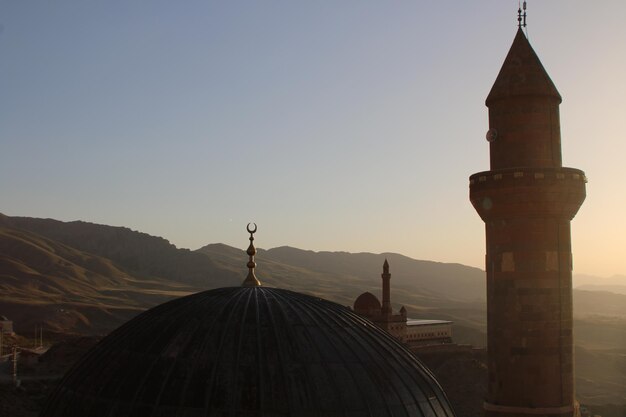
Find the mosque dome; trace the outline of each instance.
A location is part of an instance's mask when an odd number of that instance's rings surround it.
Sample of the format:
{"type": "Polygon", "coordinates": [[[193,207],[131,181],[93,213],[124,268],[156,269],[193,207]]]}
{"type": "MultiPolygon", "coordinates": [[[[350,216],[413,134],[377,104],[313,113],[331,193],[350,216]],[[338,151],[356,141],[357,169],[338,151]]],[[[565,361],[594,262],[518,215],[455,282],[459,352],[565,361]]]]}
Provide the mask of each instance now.
{"type": "Polygon", "coordinates": [[[381,304],[376,296],[369,292],[363,292],[355,301],[353,307],[355,312],[359,314],[368,315],[375,315],[381,313],[381,304]]]}
{"type": "Polygon", "coordinates": [[[454,413],[442,389],[428,369],[408,350],[390,335],[346,307],[323,299],[286,290],[254,285],[254,247],[248,248],[250,275],[242,287],[219,288],[177,299],[148,310],[120,327],[100,342],[69,371],[48,399],[41,417],[208,416],[258,417],[263,416],[412,416],[453,417],[454,413]]]}

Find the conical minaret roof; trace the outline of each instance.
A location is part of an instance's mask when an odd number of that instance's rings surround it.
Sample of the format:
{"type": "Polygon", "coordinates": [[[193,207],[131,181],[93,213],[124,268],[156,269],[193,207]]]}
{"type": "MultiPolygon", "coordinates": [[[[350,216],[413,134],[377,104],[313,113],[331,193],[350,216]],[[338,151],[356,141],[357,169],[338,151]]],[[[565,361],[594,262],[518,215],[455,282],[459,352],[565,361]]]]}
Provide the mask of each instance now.
{"type": "Polygon", "coordinates": [[[501,99],[519,96],[550,96],[556,98],[560,104],[561,97],[554,84],[547,73],[538,57],[520,27],[518,30],[512,45],[501,68],[496,80],[486,100],[486,104],[488,107],[494,102],[501,99]]]}

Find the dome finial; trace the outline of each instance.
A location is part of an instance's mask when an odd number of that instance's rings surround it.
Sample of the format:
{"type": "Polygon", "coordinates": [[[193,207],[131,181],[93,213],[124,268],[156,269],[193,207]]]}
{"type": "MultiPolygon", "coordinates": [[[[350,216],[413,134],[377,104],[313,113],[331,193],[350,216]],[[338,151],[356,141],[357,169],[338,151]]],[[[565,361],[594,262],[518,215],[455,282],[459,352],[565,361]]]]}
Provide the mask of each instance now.
{"type": "Polygon", "coordinates": [[[518,1],[518,28],[526,27],[526,16],[527,2],[523,0],[523,5],[520,5],[518,1]]]}
{"type": "Polygon", "coordinates": [[[243,287],[256,287],[262,285],[255,275],[255,270],[256,264],[254,260],[254,255],[256,254],[256,250],[253,244],[254,237],[252,236],[257,232],[257,227],[256,223],[248,223],[246,230],[250,233],[249,241],[250,239],[250,244],[246,252],[249,256],[249,260],[247,266],[249,270],[246,278],[242,284],[243,287]],[[250,224],[254,225],[253,229],[250,228],[250,224]]]}

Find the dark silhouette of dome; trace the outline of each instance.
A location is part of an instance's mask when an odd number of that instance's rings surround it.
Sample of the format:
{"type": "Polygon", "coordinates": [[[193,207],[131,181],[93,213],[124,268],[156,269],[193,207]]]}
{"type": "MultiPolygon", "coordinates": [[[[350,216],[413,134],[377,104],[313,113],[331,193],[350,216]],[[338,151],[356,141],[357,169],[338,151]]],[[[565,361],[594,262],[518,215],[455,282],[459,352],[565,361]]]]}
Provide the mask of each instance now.
{"type": "Polygon", "coordinates": [[[64,378],[49,398],[41,415],[45,417],[204,416],[433,416],[450,417],[454,414],[443,391],[432,375],[415,356],[385,332],[345,307],[322,299],[285,290],[257,286],[214,289],[171,301],[145,312],[116,330],[94,347],[64,378]]]}
{"type": "Polygon", "coordinates": [[[377,315],[381,313],[381,304],[376,296],[369,292],[365,292],[358,296],[354,303],[353,308],[358,314],[370,315],[375,314],[377,315]]]}

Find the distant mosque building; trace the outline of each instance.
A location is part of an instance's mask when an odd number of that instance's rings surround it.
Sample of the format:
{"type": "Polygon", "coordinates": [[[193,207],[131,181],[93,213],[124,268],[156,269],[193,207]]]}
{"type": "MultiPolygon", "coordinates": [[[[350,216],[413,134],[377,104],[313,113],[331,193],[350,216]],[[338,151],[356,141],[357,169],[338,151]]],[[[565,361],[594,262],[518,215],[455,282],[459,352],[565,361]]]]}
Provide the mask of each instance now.
{"type": "Polygon", "coordinates": [[[382,296],[383,300],[382,305],[377,297],[370,292],[366,292],[357,297],[352,308],[358,314],[367,318],[402,342],[411,347],[436,344],[452,343],[452,322],[441,320],[421,320],[408,318],[406,309],[403,305],[398,314],[394,314],[391,306],[390,293],[390,284],[391,276],[387,259],[386,258],[383,265],[382,282],[382,296]]]}

